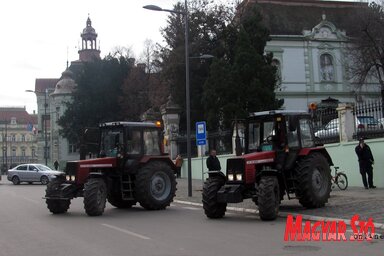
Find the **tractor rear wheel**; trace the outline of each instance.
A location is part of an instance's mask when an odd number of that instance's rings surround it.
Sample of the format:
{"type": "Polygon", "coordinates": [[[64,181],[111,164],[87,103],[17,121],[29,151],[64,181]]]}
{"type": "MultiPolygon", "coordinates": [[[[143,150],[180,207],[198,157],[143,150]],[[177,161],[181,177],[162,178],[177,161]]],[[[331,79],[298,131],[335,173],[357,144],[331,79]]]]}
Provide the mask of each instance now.
{"type": "Polygon", "coordinates": [[[225,182],[224,178],[220,177],[211,177],[207,179],[207,180],[204,184],[202,198],[203,205],[204,211],[205,213],[208,218],[221,218],[225,215],[227,204],[228,203],[221,203],[217,202],[217,193],[221,187],[225,184],[225,182]]]}
{"type": "MultiPolygon", "coordinates": [[[[70,200],[68,199],[46,199],[47,208],[48,208],[51,213],[56,214],[66,213],[69,208],[70,204],[70,200]]],[[[46,197],[50,197],[53,195],[57,194],[57,190],[59,189],[62,182],[63,181],[55,179],[53,180],[47,184],[46,193],[46,197]]]]}
{"type": "Polygon", "coordinates": [[[159,162],[150,162],[139,170],[136,176],[135,185],[135,197],[142,207],[148,210],[161,210],[166,208],[172,202],[175,195],[176,189],[176,181],[174,173],[167,163],[159,162]]]}
{"type": "Polygon", "coordinates": [[[100,178],[90,178],[84,185],[84,208],[86,212],[89,216],[98,216],[103,214],[106,203],[107,192],[107,188],[106,184],[104,180],[100,178]]]}
{"type": "Polygon", "coordinates": [[[298,195],[300,204],[307,208],[316,208],[323,207],[328,200],[330,196],[331,186],[331,177],[330,168],[327,159],[320,153],[314,153],[309,155],[300,161],[296,169],[297,173],[297,189],[298,187],[297,195],[298,195]]]}
{"type": "Polygon", "coordinates": [[[280,198],[279,185],[278,180],[276,176],[264,176],[260,178],[259,186],[258,205],[259,211],[259,215],[262,220],[275,220],[278,216],[279,209],[280,203],[280,198]]]}
{"type": "Polygon", "coordinates": [[[137,201],[127,200],[123,200],[121,196],[122,195],[112,194],[110,195],[108,195],[107,199],[110,204],[117,208],[126,209],[130,208],[137,203],[135,202],[137,201]]]}

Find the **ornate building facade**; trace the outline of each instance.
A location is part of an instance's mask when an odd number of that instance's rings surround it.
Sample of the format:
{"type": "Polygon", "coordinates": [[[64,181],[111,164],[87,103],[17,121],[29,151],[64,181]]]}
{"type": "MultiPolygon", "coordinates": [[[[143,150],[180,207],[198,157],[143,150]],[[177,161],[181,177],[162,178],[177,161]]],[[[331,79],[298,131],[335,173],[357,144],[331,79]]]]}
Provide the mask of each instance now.
{"type": "Polygon", "coordinates": [[[239,9],[244,8],[250,8],[255,5],[260,8],[265,25],[269,28],[271,40],[267,44],[265,51],[273,53],[274,59],[273,63],[278,67],[279,83],[276,89],[276,97],[284,100],[283,108],[291,110],[307,110],[309,104],[314,103],[318,105],[332,103],[336,106],[341,102],[355,103],[362,100],[380,98],[380,86],[374,83],[362,85],[355,82],[351,75],[350,68],[352,63],[348,49],[351,45],[350,41],[356,16],[362,8],[367,8],[367,3],[361,2],[306,0],[245,0],[239,9]]]}
{"type": "Polygon", "coordinates": [[[14,166],[24,163],[30,163],[37,162],[37,129],[38,125],[37,120],[37,115],[28,113],[24,107],[4,107],[0,109],[0,140],[2,152],[2,156],[0,160],[1,171],[3,172],[14,166]]]}

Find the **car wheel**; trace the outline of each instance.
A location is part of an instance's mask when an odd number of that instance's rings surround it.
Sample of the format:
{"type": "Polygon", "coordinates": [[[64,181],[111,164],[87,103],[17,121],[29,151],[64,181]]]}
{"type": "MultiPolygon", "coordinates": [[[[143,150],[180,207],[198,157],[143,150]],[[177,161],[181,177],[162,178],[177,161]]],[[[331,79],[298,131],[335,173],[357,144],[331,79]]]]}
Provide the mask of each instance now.
{"type": "Polygon", "coordinates": [[[14,176],[12,179],[12,183],[15,185],[19,185],[20,184],[20,180],[18,176],[14,176]]]}
{"type": "Polygon", "coordinates": [[[49,182],[49,180],[47,176],[42,176],[40,180],[40,181],[43,185],[47,185],[49,182]]]}

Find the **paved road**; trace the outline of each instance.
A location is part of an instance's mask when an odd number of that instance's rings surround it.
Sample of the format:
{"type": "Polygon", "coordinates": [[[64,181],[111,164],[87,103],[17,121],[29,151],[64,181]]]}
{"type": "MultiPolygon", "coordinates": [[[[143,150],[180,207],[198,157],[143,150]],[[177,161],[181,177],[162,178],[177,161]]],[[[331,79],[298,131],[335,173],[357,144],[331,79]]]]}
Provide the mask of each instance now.
{"type": "MultiPolygon", "coordinates": [[[[300,214],[319,217],[314,219],[320,219],[335,218],[349,220],[356,214],[359,214],[361,218],[367,220],[370,216],[380,229],[384,229],[384,188],[379,188],[366,190],[362,187],[348,187],[346,191],[342,191],[337,188],[333,188],[329,201],[324,208],[316,209],[307,209],[302,207],[297,200],[283,200],[280,208],[281,216],[286,217],[287,213],[300,214]]],[[[178,180],[178,190],[176,199],[180,201],[201,204],[202,180],[192,180],[192,197],[188,197],[188,180],[183,178],[178,180]]],[[[247,210],[248,212],[257,211],[256,205],[250,200],[245,200],[244,202],[236,204],[229,204],[229,207],[240,208],[237,210],[247,210]]]]}
{"type": "Polygon", "coordinates": [[[104,215],[99,217],[88,217],[83,210],[82,199],[73,199],[69,213],[61,215],[53,215],[49,213],[42,198],[45,187],[41,185],[21,185],[15,186],[3,181],[0,185],[0,201],[2,205],[0,209],[0,256],[34,256],[49,255],[62,256],[81,255],[104,256],[108,255],[169,256],[252,255],[317,255],[381,255],[384,241],[362,242],[284,242],[285,219],[281,218],[272,222],[264,222],[259,219],[257,214],[242,212],[229,211],[224,219],[217,220],[210,220],[205,217],[201,208],[197,206],[175,203],[165,211],[146,211],[138,206],[128,210],[120,210],[113,208],[108,204],[104,215]]]}

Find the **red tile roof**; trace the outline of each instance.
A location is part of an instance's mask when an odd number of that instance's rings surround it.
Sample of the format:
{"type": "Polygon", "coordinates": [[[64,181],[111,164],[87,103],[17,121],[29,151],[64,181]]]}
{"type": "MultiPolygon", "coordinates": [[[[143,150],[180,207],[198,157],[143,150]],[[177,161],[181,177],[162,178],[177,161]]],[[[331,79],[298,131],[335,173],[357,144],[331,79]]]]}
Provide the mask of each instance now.
{"type": "Polygon", "coordinates": [[[35,92],[45,92],[46,89],[54,89],[56,85],[59,80],[58,78],[37,78],[35,82],[35,92]]]}
{"type": "Polygon", "coordinates": [[[29,114],[24,107],[9,107],[11,108],[4,107],[0,107],[0,123],[7,122],[5,123],[10,124],[12,118],[16,118],[16,123],[19,124],[37,124],[38,122],[38,118],[36,114],[29,114]]]}

